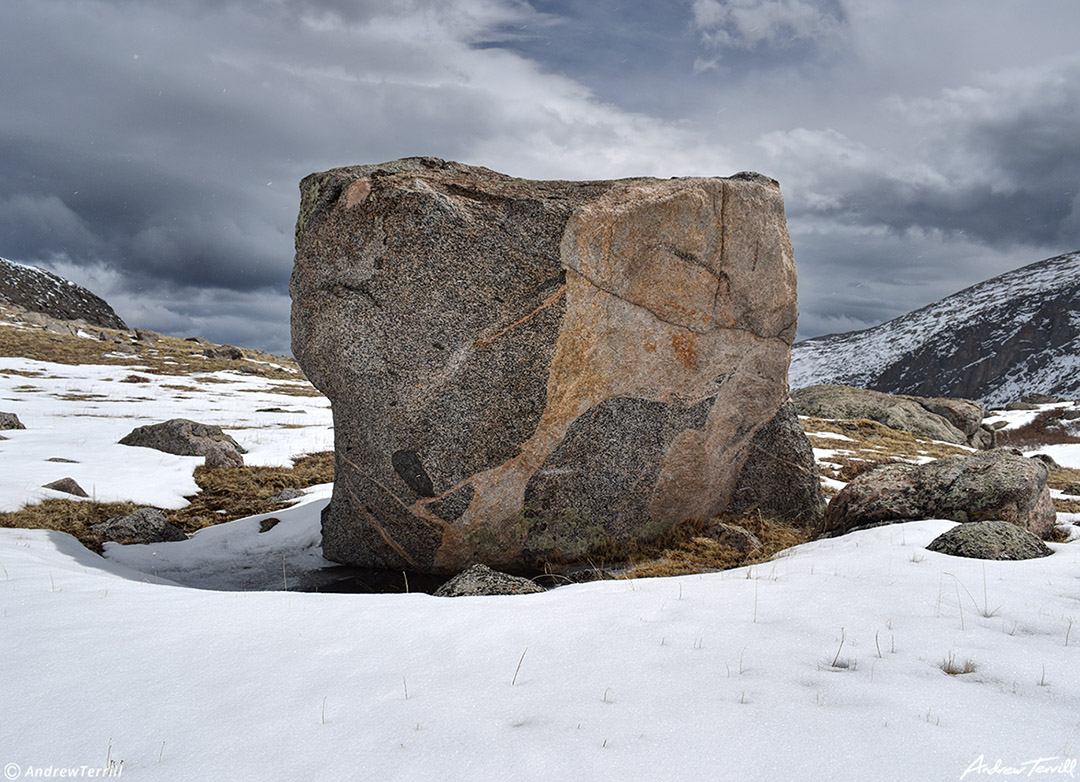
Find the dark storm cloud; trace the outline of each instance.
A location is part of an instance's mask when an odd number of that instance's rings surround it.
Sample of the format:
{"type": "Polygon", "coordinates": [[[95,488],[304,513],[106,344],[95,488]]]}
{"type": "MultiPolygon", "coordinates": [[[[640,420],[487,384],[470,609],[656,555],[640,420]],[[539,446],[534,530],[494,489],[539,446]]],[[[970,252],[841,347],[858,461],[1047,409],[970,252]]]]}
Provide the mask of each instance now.
{"type": "Polygon", "coordinates": [[[1077,63],[1053,58],[1073,51],[1080,6],[1060,0],[1037,0],[1021,9],[1006,0],[900,3],[893,0],[651,0],[644,2],[533,0],[5,0],[0,15],[0,255],[49,266],[105,295],[131,324],[284,350],[288,344],[288,280],[300,177],[330,167],[427,153],[536,178],[715,175],[754,167],[782,180],[800,268],[801,335],[869,324],[1025,262],[1080,246],[1076,207],[1080,161],[1071,133],[1080,121],[1077,63]]]}

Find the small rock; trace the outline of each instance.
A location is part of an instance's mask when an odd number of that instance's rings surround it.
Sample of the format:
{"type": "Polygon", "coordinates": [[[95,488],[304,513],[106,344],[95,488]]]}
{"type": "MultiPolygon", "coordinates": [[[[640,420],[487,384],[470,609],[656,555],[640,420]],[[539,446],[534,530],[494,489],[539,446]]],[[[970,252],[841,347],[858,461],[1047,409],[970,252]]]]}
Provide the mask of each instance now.
{"type": "Polygon", "coordinates": [[[1051,404],[1067,402],[1068,400],[1064,398],[1052,395],[1037,393],[1030,393],[1021,397],[1021,402],[1038,405],[1045,404],[1051,404]]]}
{"type": "Polygon", "coordinates": [[[720,522],[715,522],[708,525],[704,532],[704,536],[713,540],[721,545],[732,548],[744,553],[761,547],[761,542],[754,534],[739,526],[720,522]]]}
{"type": "Polygon", "coordinates": [[[1074,482],[1067,487],[1064,491],[1064,493],[1072,496],[1076,496],[1080,497],[1080,482],[1074,482]]]}
{"type": "Polygon", "coordinates": [[[1048,556],[1054,552],[1031,532],[1009,522],[1000,520],[989,520],[958,525],[934,539],[927,547],[928,550],[954,556],[994,560],[1023,560],[1048,556]]]}
{"type": "Polygon", "coordinates": [[[1038,453],[1032,455],[1030,458],[1038,460],[1047,465],[1047,467],[1053,470],[1061,469],[1061,465],[1054,460],[1049,454],[1038,453]]]}
{"type": "Polygon", "coordinates": [[[153,344],[160,340],[163,336],[159,333],[151,330],[135,329],[134,334],[137,341],[153,344]]]}
{"type": "Polygon", "coordinates": [[[73,478],[66,477],[42,486],[45,488],[79,497],[90,497],[73,478]]]}
{"type": "Polygon", "coordinates": [[[184,341],[191,342],[204,345],[206,344],[210,344],[206,339],[199,337],[195,336],[191,336],[184,339],[184,341]]]}
{"type": "Polygon", "coordinates": [[[260,521],[259,534],[264,533],[269,531],[275,527],[276,525],[280,523],[281,519],[274,517],[270,517],[260,521]]]}
{"type": "Polygon", "coordinates": [[[1005,404],[1005,409],[1009,411],[1026,410],[1038,410],[1038,405],[1029,402],[1021,401],[1013,401],[1005,404]]]}
{"type": "Polygon", "coordinates": [[[476,564],[459,574],[439,588],[432,594],[441,597],[524,594],[544,592],[546,590],[531,580],[523,577],[514,576],[494,570],[482,564],[476,564]]]}
{"type": "Polygon", "coordinates": [[[229,468],[244,467],[243,456],[235,449],[226,445],[218,443],[208,446],[205,453],[204,465],[209,468],[229,468]]]}
{"type": "Polygon", "coordinates": [[[142,544],[185,540],[187,536],[181,529],[166,520],[162,512],[155,508],[142,508],[131,514],[109,518],[106,522],[91,525],[91,531],[110,541],[126,544],[137,543],[142,544]]]}
{"type": "Polygon", "coordinates": [[[206,348],[203,352],[206,357],[232,360],[240,360],[244,358],[244,354],[241,349],[228,344],[219,346],[206,348]]]}
{"type": "Polygon", "coordinates": [[[267,499],[268,502],[277,503],[290,501],[305,496],[305,492],[294,488],[285,488],[267,499]]]}
{"type": "Polygon", "coordinates": [[[75,460],[69,459],[61,457],[51,457],[45,460],[49,462],[60,463],[74,464],[79,463],[75,460]]]}
{"type": "Polygon", "coordinates": [[[114,352],[129,355],[134,355],[137,351],[133,345],[125,343],[122,343],[115,346],[113,350],[114,352]]]}
{"type": "Polygon", "coordinates": [[[22,430],[26,428],[14,413],[0,412],[0,430],[22,430]]]}

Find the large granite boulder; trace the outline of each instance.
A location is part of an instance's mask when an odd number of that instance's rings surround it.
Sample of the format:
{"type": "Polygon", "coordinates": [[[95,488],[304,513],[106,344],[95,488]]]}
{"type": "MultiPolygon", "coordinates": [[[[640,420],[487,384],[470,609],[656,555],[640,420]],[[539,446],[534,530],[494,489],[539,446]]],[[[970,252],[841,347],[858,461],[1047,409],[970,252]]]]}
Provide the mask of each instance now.
{"type": "Polygon", "coordinates": [[[980,404],[969,400],[895,395],[877,391],[840,385],[816,385],[793,390],[792,397],[800,415],[830,419],[866,419],[927,438],[984,449],[994,447],[995,437],[993,430],[982,425],[984,410],[980,404]]]}
{"type": "MultiPolygon", "coordinates": [[[[518,571],[653,537],[683,520],[708,518],[730,506],[759,431],[778,414],[787,398],[787,369],[796,320],[795,271],[779,187],[756,173],[720,178],[578,182],[534,182],[432,158],[412,158],[379,165],[337,169],[304,178],[291,286],[293,350],[306,376],[333,401],[337,471],[333,498],[323,514],[323,551],[329,559],[366,566],[455,573],[476,562],[518,571]]],[[[807,447],[802,464],[777,464],[773,498],[765,488],[753,494],[759,505],[786,496],[789,472],[814,471],[807,447]]]]}
{"type": "Polygon", "coordinates": [[[1057,516],[1047,482],[1049,470],[1040,460],[1027,458],[1010,449],[995,449],[967,455],[950,456],[921,465],[891,464],[880,466],[855,478],[831,499],[825,514],[824,529],[825,533],[838,534],[859,528],[900,521],[935,518],[966,522],[1002,520],[1018,525],[1043,539],[1050,537],[1057,516]]]}

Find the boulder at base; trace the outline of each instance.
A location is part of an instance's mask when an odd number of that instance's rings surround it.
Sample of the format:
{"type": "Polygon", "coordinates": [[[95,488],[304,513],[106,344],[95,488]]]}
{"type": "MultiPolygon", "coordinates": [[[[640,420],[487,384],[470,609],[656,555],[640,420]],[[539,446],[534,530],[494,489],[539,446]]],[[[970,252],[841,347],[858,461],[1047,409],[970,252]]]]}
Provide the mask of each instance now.
{"type": "Polygon", "coordinates": [[[1014,524],[999,519],[958,525],[934,539],[926,548],[931,551],[962,557],[995,560],[1022,560],[1038,558],[1051,555],[1053,551],[1036,536],[1014,524]]]}
{"type": "Polygon", "coordinates": [[[481,564],[476,564],[456,576],[433,593],[437,597],[526,594],[545,592],[544,588],[529,579],[500,572],[481,564]]]}
{"type": "Polygon", "coordinates": [[[126,516],[111,517],[107,521],[91,525],[91,531],[107,540],[123,544],[137,543],[142,544],[184,540],[188,537],[180,528],[167,521],[163,513],[156,508],[142,508],[126,516]]]}
{"type": "MultiPolygon", "coordinates": [[[[524,570],[655,537],[676,522],[709,518],[730,506],[758,432],[778,414],[787,399],[787,371],[797,315],[795,270],[779,186],[764,176],[582,182],[529,181],[433,158],[412,158],[389,163],[332,170],[304,179],[291,287],[293,350],[304,372],[333,402],[337,472],[333,497],[323,516],[323,551],[329,559],[357,565],[453,573],[479,561],[500,569],[524,570]]],[[[786,503],[791,480],[815,469],[807,446],[801,465],[775,464],[773,485],[748,493],[764,514],[786,503]]]]}
{"type": "Polygon", "coordinates": [[[1044,539],[1051,535],[1057,516],[1047,483],[1049,469],[1039,460],[1026,458],[1011,449],[995,449],[966,456],[951,456],[921,465],[890,464],[875,468],[855,478],[831,499],[825,514],[824,529],[826,533],[838,534],[859,528],[900,521],[935,518],[964,522],[1003,520],[1021,527],[1044,539]]]}

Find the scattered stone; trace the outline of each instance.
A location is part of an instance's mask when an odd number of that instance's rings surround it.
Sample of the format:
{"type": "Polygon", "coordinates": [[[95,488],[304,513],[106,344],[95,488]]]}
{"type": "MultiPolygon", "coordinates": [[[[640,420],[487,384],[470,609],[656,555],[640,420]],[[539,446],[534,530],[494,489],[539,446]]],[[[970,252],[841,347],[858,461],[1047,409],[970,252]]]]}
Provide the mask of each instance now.
{"type": "Polygon", "coordinates": [[[272,503],[287,502],[305,496],[305,492],[294,488],[285,488],[268,498],[267,501],[272,503]]]}
{"type": "Polygon", "coordinates": [[[1024,560],[1048,556],[1054,553],[1044,542],[1030,532],[1014,524],[999,519],[959,525],[938,536],[927,546],[928,550],[954,556],[993,560],[1024,560]]]}
{"type": "Polygon", "coordinates": [[[224,433],[220,427],[203,424],[185,419],[172,419],[165,422],[137,428],[120,440],[120,444],[151,448],[170,454],[207,457],[208,463],[213,460],[215,466],[242,466],[243,460],[241,454],[246,452],[232,437],[224,433]]]}
{"type": "Polygon", "coordinates": [[[57,463],[61,463],[74,464],[79,463],[75,460],[61,457],[51,457],[45,460],[45,461],[57,463]]]}
{"type": "Polygon", "coordinates": [[[178,527],[167,521],[160,509],[149,508],[141,508],[130,515],[111,517],[107,521],[89,526],[92,531],[107,540],[123,544],[145,544],[172,541],[181,541],[187,538],[186,534],[178,527]]]}
{"type": "MultiPolygon", "coordinates": [[[[786,375],[797,314],[794,265],[778,185],[767,177],[640,179],[600,182],[534,182],[430,157],[316,173],[303,181],[292,284],[293,350],[305,374],[333,403],[338,474],[333,497],[323,516],[323,554],[345,564],[438,573],[454,573],[477,561],[511,569],[585,560],[591,552],[652,539],[678,522],[709,519],[726,509],[754,452],[749,443],[779,412],[787,399],[786,375]]],[[[782,480],[770,488],[756,479],[755,504],[767,507],[790,488],[782,480]]],[[[815,472],[808,447],[801,468],[815,472]]]]}
{"type": "Polygon", "coordinates": [[[126,343],[122,343],[117,345],[113,348],[113,352],[129,355],[133,355],[137,353],[136,349],[133,345],[126,343]]]}
{"type": "Polygon", "coordinates": [[[527,594],[545,592],[544,588],[527,578],[515,576],[494,570],[484,564],[476,564],[454,577],[433,593],[436,597],[527,594]]]}
{"type": "Polygon", "coordinates": [[[208,340],[197,336],[191,336],[184,339],[184,341],[192,342],[198,344],[202,345],[206,345],[210,344],[208,340]]]}
{"type": "Polygon", "coordinates": [[[205,453],[204,466],[211,468],[229,468],[244,467],[243,456],[233,447],[220,443],[207,446],[205,453]]]}
{"type": "Polygon", "coordinates": [[[1060,418],[1066,420],[1075,420],[1080,419],[1080,409],[1064,409],[1060,411],[1060,418]]]}
{"type": "Polygon", "coordinates": [[[158,342],[163,336],[159,333],[151,330],[135,329],[134,334],[136,340],[151,344],[158,342]]]}
{"type": "Polygon", "coordinates": [[[0,430],[23,430],[26,428],[21,422],[16,414],[5,412],[0,412],[0,430]]]}
{"type": "Polygon", "coordinates": [[[1072,496],[1076,496],[1080,497],[1080,482],[1074,482],[1067,487],[1064,491],[1064,493],[1072,496]]]}
{"type": "Polygon", "coordinates": [[[248,364],[246,364],[239,367],[238,371],[243,374],[256,375],[262,375],[262,371],[259,366],[255,366],[248,364]]]}
{"type": "Polygon", "coordinates": [[[1030,458],[1039,460],[1044,463],[1049,469],[1054,470],[1061,469],[1061,465],[1051,456],[1043,453],[1035,453],[1030,458]]]}
{"type": "Polygon", "coordinates": [[[259,534],[264,533],[269,531],[282,521],[281,519],[274,517],[270,517],[260,521],[259,534]]]}
{"type": "Polygon", "coordinates": [[[1010,411],[1018,411],[1035,410],[1039,409],[1037,404],[1023,401],[1011,401],[1005,405],[1005,410],[1010,411]]]}
{"type": "Polygon", "coordinates": [[[800,415],[829,419],[869,419],[893,428],[931,439],[983,449],[992,447],[995,441],[994,430],[982,425],[985,410],[978,403],[967,400],[894,395],[882,392],[840,385],[815,385],[792,391],[792,397],[800,415]]]}
{"type": "Polygon", "coordinates": [[[1009,449],[996,449],[967,455],[950,456],[921,465],[903,464],[882,465],[855,478],[831,499],[825,514],[824,533],[841,534],[854,529],[916,519],[939,518],[963,522],[1001,519],[1027,529],[1040,538],[1050,537],[1057,516],[1047,482],[1050,469],[1038,459],[1028,459],[1009,449]]]}
{"type": "Polygon", "coordinates": [[[267,413],[299,414],[306,414],[307,410],[298,409],[294,410],[286,409],[279,407],[272,407],[268,408],[261,408],[256,410],[256,412],[267,413]]]}
{"type": "Polygon", "coordinates": [[[47,484],[42,487],[44,488],[76,496],[85,498],[89,496],[75,480],[69,477],[66,477],[47,484]]]}
{"type": "Polygon", "coordinates": [[[219,346],[206,348],[203,352],[206,357],[230,360],[240,360],[244,358],[244,354],[241,349],[232,345],[227,344],[219,346]]]}
{"type": "Polygon", "coordinates": [[[744,553],[760,548],[763,544],[753,533],[739,526],[720,522],[713,522],[706,527],[703,536],[713,540],[720,545],[729,547],[744,553]]]}
{"type": "Polygon", "coordinates": [[[128,383],[134,383],[136,384],[149,383],[151,378],[134,374],[130,374],[120,380],[117,382],[128,383]]]}
{"type": "Polygon", "coordinates": [[[1063,403],[1068,402],[1068,399],[1058,396],[1040,393],[1030,393],[1021,397],[1021,402],[1037,405],[1063,403]]]}

